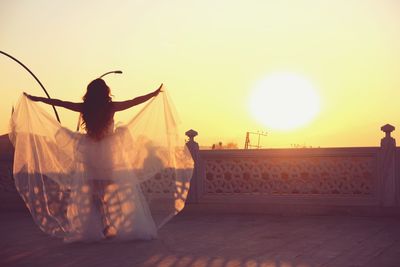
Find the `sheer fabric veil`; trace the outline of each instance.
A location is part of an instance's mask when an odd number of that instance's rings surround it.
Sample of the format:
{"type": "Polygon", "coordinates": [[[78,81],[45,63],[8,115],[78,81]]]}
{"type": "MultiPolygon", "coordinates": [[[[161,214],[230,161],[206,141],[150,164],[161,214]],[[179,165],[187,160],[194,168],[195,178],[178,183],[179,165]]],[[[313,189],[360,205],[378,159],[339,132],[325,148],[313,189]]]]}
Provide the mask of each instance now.
{"type": "Polygon", "coordinates": [[[176,112],[166,92],[162,92],[148,102],[127,124],[117,127],[113,133],[100,141],[94,141],[84,134],[72,131],[62,126],[41,107],[42,104],[31,101],[25,96],[21,96],[12,115],[10,137],[15,148],[13,172],[16,186],[38,226],[45,232],[51,235],[61,237],[68,242],[80,240],[99,240],[105,237],[104,225],[112,226],[115,239],[151,239],[157,237],[157,230],[184,207],[193,170],[193,161],[180,135],[176,112]]]}

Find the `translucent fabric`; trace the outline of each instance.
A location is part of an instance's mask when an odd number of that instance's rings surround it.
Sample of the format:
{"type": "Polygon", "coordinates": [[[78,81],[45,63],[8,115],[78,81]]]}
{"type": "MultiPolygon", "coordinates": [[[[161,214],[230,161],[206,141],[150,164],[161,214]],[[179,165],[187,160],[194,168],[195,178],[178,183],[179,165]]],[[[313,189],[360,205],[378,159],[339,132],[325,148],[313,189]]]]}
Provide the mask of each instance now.
{"type": "Polygon", "coordinates": [[[11,119],[10,138],[15,148],[13,171],[16,187],[40,229],[51,235],[61,237],[68,242],[81,240],[86,241],[106,238],[123,239],[151,239],[157,237],[157,230],[184,207],[189,188],[193,167],[193,162],[189,152],[184,145],[184,140],[179,138],[176,114],[166,92],[162,92],[147,103],[127,125],[117,127],[113,133],[98,142],[81,133],[74,132],[60,125],[52,116],[42,109],[43,104],[34,102],[24,96],[20,97],[11,119]]]}

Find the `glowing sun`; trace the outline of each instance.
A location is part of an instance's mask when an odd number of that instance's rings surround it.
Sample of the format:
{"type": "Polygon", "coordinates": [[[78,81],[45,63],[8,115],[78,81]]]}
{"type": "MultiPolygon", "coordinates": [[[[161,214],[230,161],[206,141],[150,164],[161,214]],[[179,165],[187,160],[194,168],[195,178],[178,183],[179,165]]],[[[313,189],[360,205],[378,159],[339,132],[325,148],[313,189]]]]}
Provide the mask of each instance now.
{"type": "Polygon", "coordinates": [[[257,84],[250,95],[250,112],[257,121],[267,127],[279,130],[289,130],[301,127],[311,122],[320,111],[320,99],[312,83],[302,76],[291,73],[285,73],[281,72],[271,74],[257,84]]]}

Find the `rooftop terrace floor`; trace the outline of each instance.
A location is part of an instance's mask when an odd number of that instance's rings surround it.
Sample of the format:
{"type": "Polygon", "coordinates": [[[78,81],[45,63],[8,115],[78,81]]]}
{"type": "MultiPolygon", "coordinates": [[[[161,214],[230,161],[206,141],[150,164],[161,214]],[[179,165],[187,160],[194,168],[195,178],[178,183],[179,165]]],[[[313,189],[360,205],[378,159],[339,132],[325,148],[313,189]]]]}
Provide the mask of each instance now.
{"type": "Polygon", "coordinates": [[[261,267],[268,266],[342,266],[400,266],[400,218],[388,217],[315,216],[290,216],[231,214],[217,214],[193,212],[189,209],[181,213],[159,231],[159,239],[151,241],[141,241],[119,242],[106,241],[98,243],[81,243],[65,244],[61,240],[47,236],[38,229],[29,215],[23,212],[0,212],[0,266],[171,266],[194,266],[198,267],[237,266],[261,267]]]}

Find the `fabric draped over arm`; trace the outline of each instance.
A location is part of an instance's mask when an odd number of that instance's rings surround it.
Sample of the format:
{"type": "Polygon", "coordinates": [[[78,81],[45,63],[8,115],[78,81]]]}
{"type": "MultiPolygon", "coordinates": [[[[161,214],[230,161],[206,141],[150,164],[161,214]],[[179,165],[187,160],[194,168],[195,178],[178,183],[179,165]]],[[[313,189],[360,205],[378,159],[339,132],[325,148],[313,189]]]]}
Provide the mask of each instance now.
{"type": "Polygon", "coordinates": [[[37,103],[29,100],[26,96],[21,96],[12,115],[10,136],[15,148],[13,172],[16,186],[38,226],[45,232],[55,236],[63,237],[65,241],[88,240],[98,240],[104,238],[104,225],[109,225],[114,229],[116,238],[125,239],[150,239],[156,237],[156,231],[184,207],[188,192],[193,168],[193,162],[181,136],[176,112],[166,91],[147,102],[127,124],[117,127],[113,133],[99,141],[93,140],[84,134],[72,131],[62,126],[37,103]]]}

